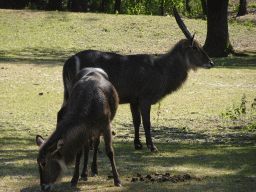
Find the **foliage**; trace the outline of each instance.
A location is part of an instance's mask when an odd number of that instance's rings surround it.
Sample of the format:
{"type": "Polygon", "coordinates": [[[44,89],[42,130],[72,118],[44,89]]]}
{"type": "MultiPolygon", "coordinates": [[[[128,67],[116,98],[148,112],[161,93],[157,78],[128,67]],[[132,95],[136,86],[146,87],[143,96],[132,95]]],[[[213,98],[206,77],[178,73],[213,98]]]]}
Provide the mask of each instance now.
{"type": "MultiPolygon", "coordinates": [[[[190,1],[189,4],[191,8],[191,11],[189,12],[184,12],[187,14],[191,17],[193,17],[203,12],[202,3],[201,5],[201,0],[192,0],[194,1],[190,1]]],[[[205,17],[204,15],[203,17],[205,17]]]]}
{"type": "Polygon", "coordinates": [[[157,2],[155,1],[149,4],[148,1],[143,2],[139,0],[140,1],[124,0],[126,1],[122,1],[122,7],[121,12],[130,15],[141,15],[139,14],[146,15],[152,14],[154,13],[152,12],[157,13],[159,12],[154,12],[156,11],[151,8],[155,5],[157,5],[157,2]]]}
{"type": "Polygon", "coordinates": [[[256,122],[252,122],[252,124],[247,128],[251,130],[253,129],[256,129],[256,122]]]}
{"type": "Polygon", "coordinates": [[[256,8],[256,3],[250,3],[249,2],[248,7],[252,7],[256,8]]]}
{"type": "Polygon", "coordinates": [[[232,9],[234,12],[238,12],[239,10],[240,5],[238,4],[234,4],[232,8],[232,9]]]}
{"type": "MultiPolygon", "coordinates": [[[[200,0],[190,0],[189,4],[192,10],[189,13],[185,8],[185,4],[184,0],[123,0],[121,4],[121,14],[138,15],[161,15],[162,3],[163,5],[164,15],[168,15],[172,14],[172,10],[175,5],[180,11],[182,11],[190,16],[195,16],[197,13],[202,11],[201,2],[200,0]]],[[[115,0],[104,0],[104,11],[103,9],[102,0],[88,0],[88,10],[91,12],[98,12],[113,13],[114,11],[115,0]]],[[[34,10],[45,10],[48,4],[49,4],[49,0],[40,0],[36,1],[32,0],[27,0],[18,7],[22,8],[34,10]]],[[[68,0],[62,0],[62,10],[68,10],[68,0]]],[[[17,0],[13,0],[12,3],[15,3],[11,7],[15,6],[17,0]]]]}
{"type": "Polygon", "coordinates": [[[252,27],[254,27],[254,25],[250,19],[247,19],[244,24],[247,28],[249,30],[251,30],[252,27]]]}
{"type": "Polygon", "coordinates": [[[137,14],[137,15],[141,14],[150,15],[161,15],[161,5],[163,2],[164,15],[168,15],[172,14],[172,10],[174,6],[181,11],[185,13],[190,16],[195,16],[197,13],[202,11],[201,1],[199,0],[190,0],[189,4],[191,8],[191,12],[187,12],[185,8],[185,2],[182,0],[153,0],[134,0],[136,1],[130,0],[125,0],[123,1],[122,2],[122,13],[128,14],[131,15],[137,14]]]}
{"type": "Polygon", "coordinates": [[[27,10],[37,10],[38,8],[34,3],[33,5],[30,1],[27,6],[24,8],[27,10]]]}
{"type": "Polygon", "coordinates": [[[248,126],[244,126],[242,129],[242,131],[252,131],[256,130],[256,123],[254,122],[252,122],[250,126],[246,127],[248,126]]]}
{"type": "Polygon", "coordinates": [[[241,99],[241,102],[239,106],[235,106],[237,105],[233,104],[233,109],[228,109],[224,112],[222,112],[221,111],[220,116],[224,118],[228,118],[232,121],[238,121],[237,123],[241,122],[243,124],[241,125],[236,125],[239,126],[250,129],[254,129],[255,125],[255,122],[249,122],[247,123],[249,124],[251,123],[251,125],[247,126],[243,125],[247,114],[247,119],[252,119],[252,117],[256,115],[256,97],[253,101],[250,106],[250,108],[245,104],[249,101],[246,100],[246,96],[244,93],[241,99]]]}
{"type": "Polygon", "coordinates": [[[234,26],[239,26],[237,25],[243,26],[249,31],[255,27],[255,26],[251,20],[249,19],[245,20],[247,21],[241,22],[237,21],[235,18],[228,21],[228,22],[234,26]]]}

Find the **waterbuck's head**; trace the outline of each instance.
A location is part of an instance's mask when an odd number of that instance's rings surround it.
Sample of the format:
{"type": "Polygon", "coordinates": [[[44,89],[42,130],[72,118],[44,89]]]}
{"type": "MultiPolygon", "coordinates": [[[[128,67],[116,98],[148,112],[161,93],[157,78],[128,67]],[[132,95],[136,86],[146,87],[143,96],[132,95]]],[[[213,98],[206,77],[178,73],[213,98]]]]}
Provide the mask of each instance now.
{"type": "Polygon", "coordinates": [[[62,159],[61,160],[61,155],[58,150],[62,144],[61,141],[55,143],[46,149],[43,147],[45,142],[45,141],[40,135],[36,135],[36,142],[39,147],[40,147],[39,154],[37,158],[37,162],[39,166],[40,181],[41,189],[44,191],[51,191],[53,188],[52,184],[65,172],[67,168],[66,167],[62,159]]]}
{"type": "Polygon", "coordinates": [[[212,68],[215,65],[200,45],[195,39],[195,35],[191,35],[191,34],[182,20],[179,15],[175,7],[174,6],[173,12],[174,10],[174,15],[177,23],[187,39],[185,39],[181,40],[179,44],[181,44],[185,54],[185,59],[187,64],[189,68],[191,68],[195,70],[199,67],[202,67],[208,69],[212,68]]]}

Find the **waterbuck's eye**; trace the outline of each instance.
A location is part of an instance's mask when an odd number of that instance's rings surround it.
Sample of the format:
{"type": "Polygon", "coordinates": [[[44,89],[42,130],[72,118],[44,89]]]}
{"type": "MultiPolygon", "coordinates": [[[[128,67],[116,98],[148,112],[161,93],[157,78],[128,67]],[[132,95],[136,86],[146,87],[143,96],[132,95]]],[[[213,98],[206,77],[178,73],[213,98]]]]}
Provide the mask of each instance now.
{"type": "Polygon", "coordinates": [[[46,162],[42,162],[41,165],[44,167],[46,164],[46,162]]]}
{"type": "Polygon", "coordinates": [[[193,46],[188,46],[194,50],[198,50],[198,47],[195,45],[191,45],[193,46]]]}
{"type": "Polygon", "coordinates": [[[193,50],[198,50],[198,47],[196,46],[192,46],[193,50]]]}
{"type": "Polygon", "coordinates": [[[40,161],[39,166],[44,170],[45,165],[46,167],[46,162],[44,161],[42,162],[41,163],[40,161]]]}

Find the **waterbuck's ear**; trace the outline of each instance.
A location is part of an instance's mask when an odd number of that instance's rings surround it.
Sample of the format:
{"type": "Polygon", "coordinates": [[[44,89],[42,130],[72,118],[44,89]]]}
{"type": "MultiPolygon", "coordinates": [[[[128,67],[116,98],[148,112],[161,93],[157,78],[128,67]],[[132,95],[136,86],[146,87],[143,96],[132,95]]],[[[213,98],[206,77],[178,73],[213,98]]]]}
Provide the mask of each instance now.
{"type": "Polygon", "coordinates": [[[42,136],[38,135],[36,137],[36,142],[39,147],[42,145],[45,141],[42,136]]]}
{"type": "Polygon", "coordinates": [[[191,47],[195,46],[194,45],[195,37],[196,34],[194,34],[190,40],[191,42],[191,47]]]}
{"type": "Polygon", "coordinates": [[[60,151],[59,151],[64,144],[64,142],[62,138],[60,139],[56,142],[55,143],[55,147],[51,149],[53,149],[54,150],[52,154],[53,155],[59,159],[61,159],[62,156],[60,151]]]}
{"type": "Polygon", "coordinates": [[[105,79],[109,80],[109,78],[106,72],[100,68],[95,68],[97,71],[103,75],[105,79]]]}

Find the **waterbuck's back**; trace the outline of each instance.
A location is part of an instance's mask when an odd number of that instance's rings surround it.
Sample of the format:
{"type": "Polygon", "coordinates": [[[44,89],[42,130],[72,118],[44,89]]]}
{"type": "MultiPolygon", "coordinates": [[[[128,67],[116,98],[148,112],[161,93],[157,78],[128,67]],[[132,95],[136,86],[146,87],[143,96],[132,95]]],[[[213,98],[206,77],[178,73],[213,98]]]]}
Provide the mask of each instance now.
{"type": "Polygon", "coordinates": [[[113,85],[104,77],[100,74],[96,72],[91,72],[85,75],[83,73],[85,70],[82,69],[74,80],[74,86],[71,92],[70,98],[67,107],[70,112],[77,115],[81,115],[81,117],[76,117],[82,119],[86,118],[90,120],[89,123],[92,119],[96,122],[91,122],[93,127],[99,120],[104,119],[108,122],[114,118],[118,104],[118,95],[113,85]]]}
{"type": "MultiPolygon", "coordinates": [[[[154,65],[152,56],[146,55],[121,55],[113,53],[103,52],[91,50],[86,50],[76,54],[76,60],[74,56],[67,60],[64,66],[63,73],[69,73],[68,76],[72,79],[74,75],[71,73],[75,71],[74,67],[79,66],[79,70],[86,67],[95,67],[102,68],[108,75],[110,81],[118,92],[120,103],[128,103],[136,101],[139,99],[139,95],[142,89],[153,85],[157,82],[157,78],[162,75],[160,75],[157,67],[154,65]],[[74,64],[78,62],[80,64],[74,64]]],[[[153,87],[150,87],[151,92],[154,92],[153,87]]]]}

